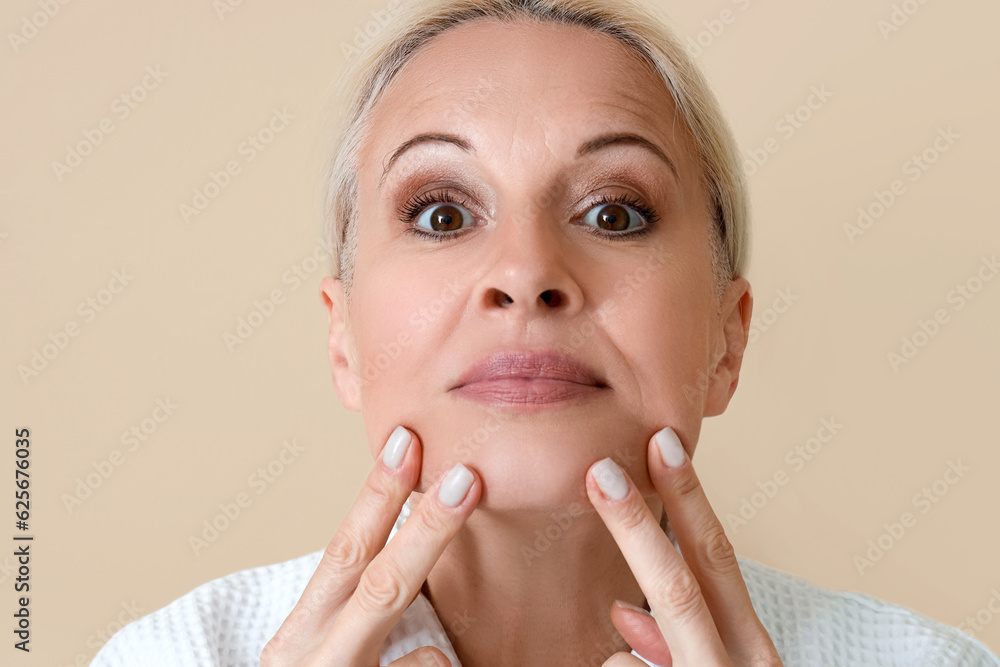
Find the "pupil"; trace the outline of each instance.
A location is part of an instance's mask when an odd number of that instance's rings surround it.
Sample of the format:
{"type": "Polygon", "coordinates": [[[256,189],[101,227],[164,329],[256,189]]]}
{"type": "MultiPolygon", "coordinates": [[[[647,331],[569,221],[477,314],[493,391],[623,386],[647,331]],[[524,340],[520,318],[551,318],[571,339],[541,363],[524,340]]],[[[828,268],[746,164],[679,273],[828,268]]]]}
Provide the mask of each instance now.
{"type": "Polygon", "coordinates": [[[629,217],[627,212],[622,206],[615,204],[610,204],[603,206],[598,217],[600,223],[603,228],[619,231],[627,228],[629,217]]]}
{"type": "Polygon", "coordinates": [[[445,205],[438,208],[431,217],[431,226],[436,231],[451,231],[458,228],[461,223],[461,213],[456,207],[449,205],[445,205]]]}

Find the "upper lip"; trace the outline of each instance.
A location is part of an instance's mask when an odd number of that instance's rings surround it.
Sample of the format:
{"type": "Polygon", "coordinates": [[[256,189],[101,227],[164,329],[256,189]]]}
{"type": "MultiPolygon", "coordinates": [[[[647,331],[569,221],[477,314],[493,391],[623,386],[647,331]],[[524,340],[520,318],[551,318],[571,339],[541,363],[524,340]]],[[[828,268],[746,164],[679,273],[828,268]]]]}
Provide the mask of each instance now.
{"type": "Polygon", "coordinates": [[[496,351],[484,356],[465,371],[452,389],[476,382],[509,378],[543,378],[560,380],[601,387],[607,386],[606,381],[588,365],[569,356],[550,350],[535,351],[511,349],[496,351]]]}

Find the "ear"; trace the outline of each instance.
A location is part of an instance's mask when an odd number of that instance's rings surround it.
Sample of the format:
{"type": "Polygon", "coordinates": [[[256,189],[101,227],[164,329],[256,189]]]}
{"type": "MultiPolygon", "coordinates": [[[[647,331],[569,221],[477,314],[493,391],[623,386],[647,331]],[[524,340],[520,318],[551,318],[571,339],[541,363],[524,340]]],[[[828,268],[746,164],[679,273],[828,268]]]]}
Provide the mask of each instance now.
{"type": "Polygon", "coordinates": [[[753,302],[753,297],[749,282],[742,276],[731,281],[723,297],[716,329],[713,331],[716,341],[712,356],[709,372],[710,380],[705,398],[704,417],[722,415],[737,387],[744,354],[748,340],[753,302]]]}
{"type": "Polygon", "coordinates": [[[328,347],[328,356],[334,385],[343,405],[348,409],[354,411],[361,411],[361,379],[357,369],[357,352],[352,333],[347,326],[347,311],[346,298],[342,281],[338,278],[326,275],[321,282],[321,297],[328,315],[329,326],[328,347]]]}

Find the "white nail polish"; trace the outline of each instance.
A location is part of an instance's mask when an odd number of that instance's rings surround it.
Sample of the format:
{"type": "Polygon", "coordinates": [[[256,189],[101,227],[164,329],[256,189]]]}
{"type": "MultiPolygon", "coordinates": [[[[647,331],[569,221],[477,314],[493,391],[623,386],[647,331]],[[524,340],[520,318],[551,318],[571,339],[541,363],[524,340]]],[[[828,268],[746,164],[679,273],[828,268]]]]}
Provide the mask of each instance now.
{"type": "Polygon", "coordinates": [[[663,461],[669,467],[678,467],[684,464],[686,457],[685,451],[678,437],[673,429],[669,426],[660,430],[654,435],[654,439],[659,449],[663,461]]]}
{"type": "Polygon", "coordinates": [[[598,462],[593,469],[593,475],[599,487],[604,495],[611,500],[619,500],[625,497],[629,491],[628,483],[620,467],[610,458],[605,458],[598,462]]]}
{"type": "Polygon", "coordinates": [[[628,609],[633,611],[638,612],[646,616],[651,616],[650,611],[621,600],[616,599],[614,602],[615,605],[621,608],[628,609]]]}
{"type": "Polygon", "coordinates": [[[474,478],[470,470],[462,464],[457,462],[447,474],[439,488],[438,496],[443,504],[450,507],[454,507],[462,502],[471,486],[474,478]]]}
{"type": "Polygon", "coordinates": [[[388,439],[382,453],[382,461],[390,468],[398,468],[404,457],[412,438],[408,430],[400,425],[396,427],[388,439]]]}

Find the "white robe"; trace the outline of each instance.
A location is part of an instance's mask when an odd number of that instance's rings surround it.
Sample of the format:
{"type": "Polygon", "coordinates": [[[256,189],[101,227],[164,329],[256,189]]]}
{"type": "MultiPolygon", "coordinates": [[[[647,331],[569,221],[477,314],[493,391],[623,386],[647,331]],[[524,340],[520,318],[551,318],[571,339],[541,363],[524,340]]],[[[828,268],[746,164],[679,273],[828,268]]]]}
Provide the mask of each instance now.
{"type": "MultiPolygon", "coordinates": [[[[975,638],[909,610],[860,593],[824,589],[798,577],[737,556],[755,610],[774,643],[786,667],[843,665],[853,667],[882,665],[952,667],[1000,667],[1000,659],[975,638]]],[[[292,560],[236,572],[201,585],[162,608],[124,626],[98,653],[90,667],[258,667],[260,652],[292,610],[323,554],[319,551],[292,560]]],[[[384,666],[421,646],[437,646],[456,667],[461,665],[434,609],[423,593],[419,593],[386,639],[381,650],[380,666],[384,666]]],[[[407,501],[389,536],[390,541],[411,511],[407,501]]],[[[676,547],[676,541],[667,525],[667,533],[676,547]]]]}

